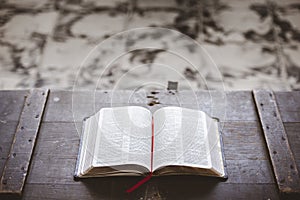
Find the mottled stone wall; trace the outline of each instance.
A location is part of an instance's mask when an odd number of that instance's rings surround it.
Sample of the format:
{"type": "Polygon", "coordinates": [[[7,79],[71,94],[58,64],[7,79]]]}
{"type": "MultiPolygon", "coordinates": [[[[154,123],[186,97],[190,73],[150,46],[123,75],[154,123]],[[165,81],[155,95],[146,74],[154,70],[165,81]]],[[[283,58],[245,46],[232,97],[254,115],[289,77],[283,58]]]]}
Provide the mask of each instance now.
{"type": "MultiPolygon", "coordinates": [[[[276,90],[296,90],[300,88],[300,1],[291,0],[285,1],[270,1],[260,0],[250,1],[228,0],[201,1],[191,0],[92,0],[55,1],[49,0],[18,0],[0,1],[0,89],[7,89],[41,87],[71,89],[76,79],[77,87],[85,89],[97,88],[102,89],[113,89],[124,73],[127,79],[117,88],[124,89],[134,89],[142,86],[141,80],[153,81],[171,79],[167,71],[151,64],[156,62],[167,64],[174,67],[190,85],[183,85],[182,89],[206,89],[204,82],[211,84],[209,88],[233,90],[238,89],[270,88],[276,90]],[[217,66],[223,77],[222,83],[214,79],[207,64],[200,59],[201,70],[196,70],[188,64],[176,59],[166,50],[180,48],[188,54],[195,57],[200,58],[207,55],[199,55],[188,45],[181,44],[173,38],[157,35],[155,41],[161,43],[164,49],[136,50],[121,57],[117,60],[103,73],[99,85],[99,76],[104,67],[102,61],[108,54],[117,56],[116,49],[124,48],[125,43],[118,43],[107,47],[106,51],[99,51],[98,56],[89,62],[84,63],[84,70],[78,71],[80,65],[94,47],[106,39],[116,34],[130,29],[149,26],[154,27],[162,27],[180,31],[196,41],[206,50],[217,66]],[[132,72],[131,67],[144,64],[146,69],[132,72]]],[[[138,40],[145,40],[141,36],[138,40]]]]}

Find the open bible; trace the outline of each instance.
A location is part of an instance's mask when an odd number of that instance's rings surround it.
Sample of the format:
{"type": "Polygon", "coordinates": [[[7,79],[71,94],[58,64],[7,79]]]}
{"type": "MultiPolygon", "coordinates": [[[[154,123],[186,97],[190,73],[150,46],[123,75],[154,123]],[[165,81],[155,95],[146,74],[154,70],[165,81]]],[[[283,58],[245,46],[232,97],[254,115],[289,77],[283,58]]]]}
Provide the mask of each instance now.
{"type": "Polygon", "coordinates": [[[150,173],[154,176],[159,175],[196,175],[213,176],[227,178],[222,149],[222,142],[217,120],[210,117],[201,111],[178,107],[164,107],[157,110],[152,114],[151,111],[143,107],[135,106],[103,108],[94,115],[84,120],[79,152],[75,173],[74,177],[87,177],[147,175],[150,173]]]}

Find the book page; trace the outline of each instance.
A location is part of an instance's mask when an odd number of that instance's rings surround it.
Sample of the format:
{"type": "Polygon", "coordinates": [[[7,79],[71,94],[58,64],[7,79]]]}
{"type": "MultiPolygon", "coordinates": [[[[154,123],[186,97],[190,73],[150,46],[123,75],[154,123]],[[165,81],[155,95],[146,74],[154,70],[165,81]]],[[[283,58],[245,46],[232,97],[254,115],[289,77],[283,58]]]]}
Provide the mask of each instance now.
{"type": "Polygon", "coordinates": [[[93,130],[97,130],[98,128],[99,113],[97,113],[97,114],[90,118],[86,119],[84,128],[84,134],[82,139],[83,139],[81,148],[84,153],[83,154],[82,161],[82,165],[83,167],[81,173],[83,173],[90,169],[93,161],[94,150],[96,134],[94,134],[93,130]]]}
{"type": "Polygon", "coordinates": [[[152,129],[151,125],[152,121],[152,116],[150,111],[142,107],[130,106],[126,107],[105,108],[100,110],[99,127],[97,131],[97,138],[95,148],[95,152],[94,162],[95,166],[114,166],[117,170],[117,166],[129,164],[136,164],[144,166],[149,169],[151,164],[151,143],[152,129]]]}
{"type": "Polygon", "coordinates": [[[205,114],[200,111],[176,107],[166,107],[156,111],[153,116],[154,118],[154,153],[153,170],[157,169],[163,166],[174,165],[197,167],[208,167],[210,164],[210,157],[209,159],[206,125],[205,114]]]}
{"type": "Polygon", "coordinates": [[[209,152],[210,152],[212,166],[212,170],[217,174],[222,177],[225,176],[225,172],[223,160],[222,149],[220,139],[219,129],[217,120],[211,118],[207,116],[206,119],[207,128],[208,132],[209,152]]]}

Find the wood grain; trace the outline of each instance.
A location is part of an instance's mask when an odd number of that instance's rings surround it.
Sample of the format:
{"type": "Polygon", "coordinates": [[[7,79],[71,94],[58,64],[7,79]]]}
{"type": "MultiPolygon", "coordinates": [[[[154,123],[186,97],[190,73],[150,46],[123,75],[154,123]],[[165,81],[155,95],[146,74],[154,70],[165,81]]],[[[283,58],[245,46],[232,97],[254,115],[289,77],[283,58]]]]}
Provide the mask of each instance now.
{"type": "Polygon", "coordinates": [[[142,186],[134,192],[130,194],[124,193],[128,186],[133,184],[139,180],[135,178],[133,179],[129,178],[121,180],[116,180],[113,184],[108,180],[89,180],[84,183],[75,185],[59,184],[28,184],[23,198],[25,200],[56,199],[87,199],[85,200],[94,199],[217,199],[215,200],[224,199],[268,199],[277,200],[279,197],[276,191],[277,189],[275,184],[223,184],[211,181],[204,181],[197,179],[191,180],[191,177],[181,177],[179,182],[178,177],[165,177],[158,180],[152,179],[146,184],[142,186]]]}
{"type": "Polygon", "coordinates": [[[284,123],[284,125],[286,132],[288,136],[288,140],[293,154],[295,159],[298,171],[299,173],[300,169],[300,122],[296,123],[284,123]]]}
{"type": "Polygon", "coordinates": [[[1,91],[0,94],[0,101],[1,99],[0,108],[0,123],[4,123],[10,121],[14,121],[18,122],[19,120],[20,114],[22,110],[25,99],[28,94],[28,91],[26,90],[16,90],[10,91],[12,90],[8,90],[6,91],[1,91]]]}
{"type": "MultiPolygon", "coordinates": [[[[237,199],[279,199],[276,180],[274,176],[262,128],[259,122],[260,119],[256,110],[256,105],[251,91],[224,92],[218,91],[188,91],[172,92],[166,91],[144,92],[119,91],[115,92],[109,91],[70,91],[50,90],[42,122],[40,126],[39,133],[24,190],[22,199],[138,199],[237,199]],[[182,176],[158,177],[154,178],[130,195],[126,194],[125,190],[136,183],[141,177],[116,177],[89,179],[77,182],[73,178],[77,155],[82,122],[83,118],[93,114],[103,107],[118,106],[125,106],[127,105],[138,105],[146,107],[154,111],[162,107],[171,105],[203,110],[212,116],[220,118],[222,122],[221,126],[223,138],[225,155],[229,177],[225,182],[209,178],[193,176],[182,176]]],[[[297,120],[297,104],[297,94],[292,94],[292,98],[288,98],[289,106],[282,105],[284,96],[290,93],[279,93],[275,95],[280,97],[279,112],[290,112],[292,117],[285,116],[284,120],[287,136],[296,159],[300,155],[298,141],[295,141],[299,136],[297,131],[299,127],[297,120]]],[[[8,118],[4,117],[0,119],[9,119],[9,125],[3,126],[3,130],[8,128],[13,131],[18,119],[17,114],[11,114],[8,118]]],[[[16,98],[23,99],[27,92],[21,92],[16,98]]],[[[6,97],[0,93],[0,97],[6,101],[6,97]]],[[[17,104],[21,104],[21,111],[23,103],[19,99],[17,104]]],[[[9,110],[18,110],[16,107],[9,110]]],[[[1,109],[7,109],[3,105],[1,109]]],[[[19,157],[25,156],[20,153],[19,157]]],[[[19,161],[18,165],[23,164],[19,161]]]]}
{"type": "Polygon", "coordinates": [[[4,123],[0,123],[0,178],[2,174],[4,167],[9,155],[10,150],[14,135],[18,122],[14,121],[7,121],[4,123]]]}
{"type": "Polygon", "coordinates": [[[281,114],[282,121],[285,122],[299,122],[300,120],[300,91],[295,91],[291,92],[275,92],[275,96],[278,107],[281,114]]]}
{"type": "Polygon", "coordinates": [[[255,110],[252,93],[248,91],[238,92],[223,92],[213,91],[209,92],[205,91],[199,91],[194,93],[190,91],[182,91],[175,93],[170,93],[167,91],[158,91],[153,94],[151,92],[147,93],[141,91],[133,94],[129,91],[112,92],[106,91],[86,91],[82,92],[64,91],[51,91],[49,97],[49,102],[46,109],[44,121],[47,122],[81,122],[85,117],[90,116],[97,112],[104,107],[109,107],[133,105],[142,106],[148,108],[153,112],[158,109],[165,106],[179,106],[187,108],[202,110],[212,117],[218,118],[222,121],[259,121],[255,110]],[[152,105],[153,101],[158,102],[152,105]]]}
{"type": "Polygon", "coordinates": [[[11,147],[9,155],[4,167],[3,172],[0,183],[0,194],[12,194],[21,195],[22,193],[25,182],[28,172],[28,170],[38,132],[47,98],[48,90],[37,89],[33,89],[27,97],[25,101],[16,131],[14,137],[11,147]]]}
{"type": "MultiPolygon", "coordinates": [[[[28,177],[28,183],[49,183],[56,182],[70,184],[74,183],[72,179],[75,167],[78,152],[79,136],[74,123],[54,123],[46,122],[48,123],[43,123],[40,129],[39,140],[36,146],[36,152],[33,160],[31,172],[32,171],[36,172],[28,177]]],[[[228,166],[228,170],[231,175],[229,179],[226,183],[253,183],[257,182],[266,183],[274,183],[272,175],[271,169],[265,149],[261,147],[263,143],[263,139],[255,122],[249,122],[246,129],[244,125],[248,123],[241,124],[238,122],[230,122],[224,128],[224,148],[226,159],[230,164],[228,166]],[[250,135],[252,136],[247,139],[243,139],[250,135]],[[232,130],[237,130],[239,131],[232,132],[232,130]]]]}
{"type": "Polygon", "coordinates": [[[8,91],[1,91],[0,94],[0,149],[0,176],[1,178],[6,161],[8,157],[11,146],[17,125],[19,120],[20,114],[22,110],[26,95],[28,94],[28,91],[24,90],[12,91],[6,90],[8,91]]]}
{"type": "Polygon", "coordinates": [[[289,144],[287,135],[284,128],[278,108],[276,102],[275,97],[272,91],[258,90],[253,91],[253,92],[258,112],[263,129],[270,156],[276,179],[280,192],[285,193],[300,193],[300,186],[299,175],[296,163],[289,144]]]}

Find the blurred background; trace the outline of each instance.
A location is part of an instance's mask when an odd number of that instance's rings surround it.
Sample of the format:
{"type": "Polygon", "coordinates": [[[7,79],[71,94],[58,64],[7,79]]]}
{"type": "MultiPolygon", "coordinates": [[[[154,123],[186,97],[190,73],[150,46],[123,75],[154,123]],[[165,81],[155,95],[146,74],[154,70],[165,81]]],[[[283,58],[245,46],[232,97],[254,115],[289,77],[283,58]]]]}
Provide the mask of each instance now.
{"type": "Polygon", "coordinates": [[[112,89],[116,87],[120,89],[134,89],[143,87],[145,82],[165,82],[169,80],[189,82],[182,85],[182,89],[205,89],[246,90],[260,88],[264,88],[287,91],[300,89],[300,1],[294,0],[281,1],[275,0],[174,0],[77,0],[68,1],[47,0],[0,0],[0,89],[19,89],[37,87],[61,89],[72,89],[75,83],[77,88],[86,89],[112,89]],[[87,59],[88,55],[102,42],[121,32],[142,27],[161,27],[178,31],[197,43],[205,50],[201,53],[195,51],[194,46],[167,35],[161,34],[140,35],[132,41],[122,42],[112,42],[101,46],[101,50],[96,50],[96,56],[87,59]],[[149,36],[157,43],[161,43],[162,49],[141,49],[129,52],[121,56],[118,50],[126,47],[129,43],[142,41],[149,36]],[[199,68],[195,69],[181,59],[176,60],[169,51],[179,48],[184,57],[199,58],[199,68]],[[103,63],[108,54],[116,59],[107,67],[103,63]],[[213,65],[217,66],[218,72],[210,71],[212,65],[205,62],[208,58],[212,60],[213,65]],[[164,66],[175,67],[177,75],[173,76],[164,66]],[[144,66],[139,70],[131,70],[136,66],[144,66]],[[220,73],[221,78],[214,78],[215,73],[220,73]],[[125,75],[126,79],[119,81],[125,75]],[[162,65],[152,63],[164,63],[162,65]]]}

